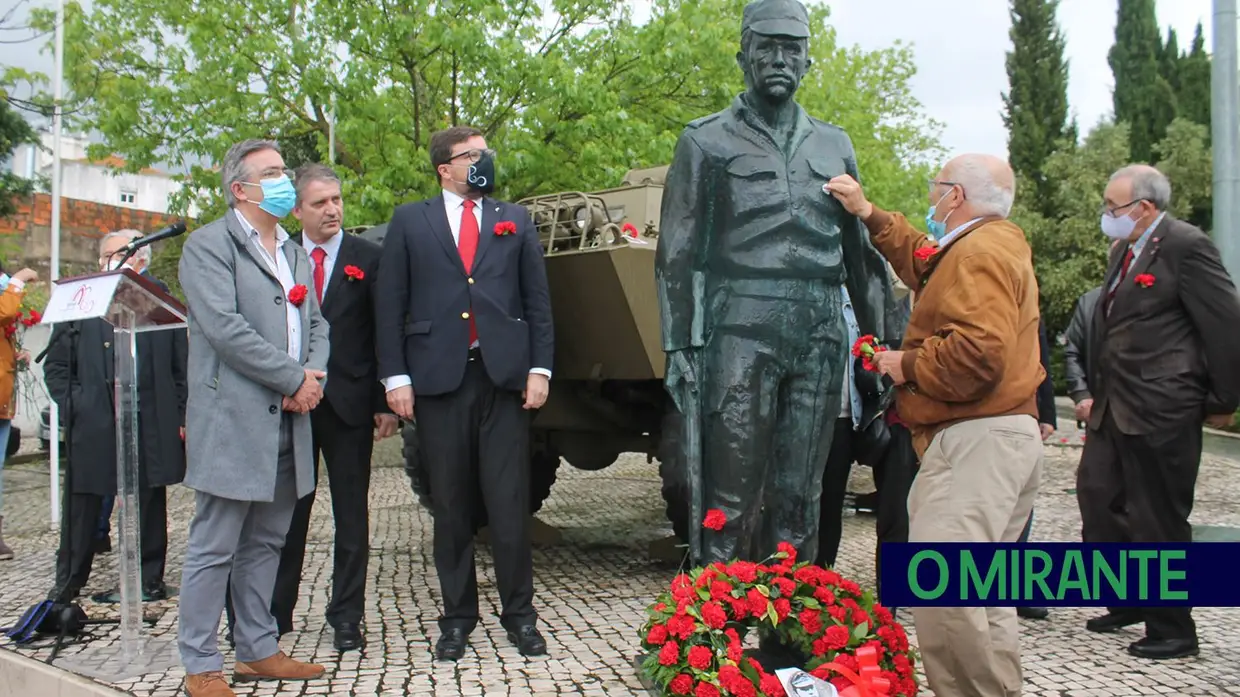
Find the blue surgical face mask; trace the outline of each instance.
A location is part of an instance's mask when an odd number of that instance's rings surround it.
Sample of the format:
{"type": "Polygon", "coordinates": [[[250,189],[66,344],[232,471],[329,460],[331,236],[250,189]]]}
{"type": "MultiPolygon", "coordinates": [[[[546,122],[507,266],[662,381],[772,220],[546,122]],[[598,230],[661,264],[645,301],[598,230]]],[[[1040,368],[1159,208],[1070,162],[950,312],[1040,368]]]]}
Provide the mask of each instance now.
{"type": "Polygon", "coordinates": [[[265,179],[260,182],[264,197],[262,202],[258,204],[258,208],[278,218],[285,218],[291,213],[296,203],[296,191],[294,185],[287,175],[282,175],[277,178],[265,179]]]}
{"type": "Polygon", "coordinates": [[[946,223],[946,215],[943,221],[939,221],[934,219],[937,210],[937,206],[950,192],[950,188],[936,203],[929,208],[925,219],[928,231],[936,241],[941,241],[943,237],[947,234],[946,223]]]}

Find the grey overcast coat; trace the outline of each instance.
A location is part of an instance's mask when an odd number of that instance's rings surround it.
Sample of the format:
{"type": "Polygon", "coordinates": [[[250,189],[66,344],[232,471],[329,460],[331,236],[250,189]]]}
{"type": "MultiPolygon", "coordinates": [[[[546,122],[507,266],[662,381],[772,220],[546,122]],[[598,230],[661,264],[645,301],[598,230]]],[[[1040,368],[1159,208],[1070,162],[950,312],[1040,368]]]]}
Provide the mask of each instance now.
{"type": "MultiPolygon", "coordinates": [[[[232,209],[225,216],[193,232],[184,245],[179,267],[179,278],[187,300],[189,334],[187,428],[187,469],[184,484],[191,489],[234,500],[271,502],[274,498],[283,396],[292,396],[302,384],[305,369],[326,370],[329,352],[328,328],[312,291],[300,307],[302,334],[300,362],[287,355],[286,293],[248,237],[232,209]]],[[[315,487],[310,414],[293,414],[297,497],[307,496],[315,487]]],[[[312,266],[304,247],[289,240],[282,246],[296,283],[312,288],[312,266]]]]}

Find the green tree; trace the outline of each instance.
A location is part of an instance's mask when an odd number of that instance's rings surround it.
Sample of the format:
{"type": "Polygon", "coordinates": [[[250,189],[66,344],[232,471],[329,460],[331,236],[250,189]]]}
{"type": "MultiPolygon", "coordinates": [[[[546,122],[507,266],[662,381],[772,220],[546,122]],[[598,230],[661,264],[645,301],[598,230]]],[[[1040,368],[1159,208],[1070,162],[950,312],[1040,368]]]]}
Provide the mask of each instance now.
{"type": "MultiPolygon", "coordinates": [[[[450,124],[476,124],[499,153],[497,195],[510,200],[563,190],[588,190],[617,185],[627,169],[666,164],[686,122],[725,107],[744,86],[735,59],[743,0],[656,0],[649,22],[635,26],[621,0],[557,0],[555,21],[547,22],[534,0],[461,0],[448,4],[417,0],[394,10],[379,2],[313,3],[311,12],[285,2],[203,3],[192,0],[96,0],[88,14],[75,4],[66,7],[67,82],[74,93],[93,93],[93,109],[80,115],[79,125],[103,136],[97,154],[117,153],[135,170],[159,160],[192,163],[179,211],[195,196],[206,221],[221,211],[218,164],[230,144],[243,137],[273,137],[296,144],[299,158],[326,160],[330,99],[336,95],[336,161],[344,182],[347,226],[385,221],[396,204],[433,194],[438,186],[426,154],[430,134],[450,124]]],[[[873,52],[837,46],[826,8],[811,7],[813,66],[799,97],[813,115],[849,129],[858,150],[861,170],[873,195],[893,206],[925,207],[925,167],[939,156],[936,124],[924,118],[908,87],[914,68],[911,52],[900,46],[873,52]]],[[[44,12],[35,19],[49,29],[51,16],[44,12]]]]}
{"type": "Polygon", "coordinates": [[[1015,208],[1011,217],[1028,235],[1033,252],[1041,299],[1041,307],[1050,335],[1054,337],[1066,329],[1075,303],[1081,294],[1101,283],[1106,267],[1108,242],[1098,227],[1103,194],[1108,179],[1113,172],[1129,162],[1129,135],[1127,124],[1117,125],[1103,122],[1094,128],[1079,147],[1061,150],[1048,157],[1045,167],[1047,177],[1056,182],[1053,205],[1057,215],[1049,218],[1022,205],[1015,208]]]}
{"type": "MultiPolygon", "coordinates": [[[[5,89],[0,85],[0,162],[8,160],[20,145],[37,142],[36,134],[21,112],[10,105],[5,96],[5,89]]],[[[16,198],[33,193],[34,181],[20,176],[10,171],[2,171],[0,175],[0,218],[6,218],[16,212],[16,198]]]]}
{"type": "Polygon", "coordinates": [[[1211,229],[1213,183],[1212,160],[1208,128],[1185,118],[1178,118],[1169,125],[1165,138],[1154,147],[1158,168],[1170,179],[1173,189],[1170,214],[1193,223],[1204,230],[1211,229]]]}
{"type": "Polygon", "coordinates": [[[1158,56],[1158,68],[1159,74],[1171,88],[1173,92],[1178,94],[1180,82],[1180,68],[1181,54],[1178,43],[1178,36],[1175,29],[1168,27],[1166,40],[1160,44],[1158,56]]]}
{"type": "Polygon", "coordinates": [[[1162,139],[1168,125],[1176,116],[1176,103],[1174,91],[1159,69],[1162,44],[1156,17],[1154,0],[1119,0],[1114,43],[1108,54],[1108,61],[1114,76],[1113,106],[1115,123],[1129,123],[1130,159],[1141,162],[1150,162],[1153,145],[1162,139]]]}
{"type": "Polygon", "coordinates": [[[1068,102],[1067,98],[1068,68],[1064,55],[1065,40],[1056,22],[1057,0],[1012,0],[1010,7],[1011,26],[1008,33],[1014,47],[1005,55],[1009,89],[1003,96],[1004,108],[1003,120],[1008,130],[1008,158],[1021,183],[1019,190],[1034,210],[1051,215],[1052,183],[1045,175],[1043,169],[1046,159],[1058,148],[1065,137],[1074,136],[1068,122],[1068,102]]]}
{"type": "Polygon", "coordinates": [[[1210,55],[1206,52],[1202,24],[1198,22],[1190,50],[1180,57],[1177,102],[1179,115],[1207,128],[1207,143],[1210,142],[1208,129],[1211,125],[1211,78],[1210,55]]]}

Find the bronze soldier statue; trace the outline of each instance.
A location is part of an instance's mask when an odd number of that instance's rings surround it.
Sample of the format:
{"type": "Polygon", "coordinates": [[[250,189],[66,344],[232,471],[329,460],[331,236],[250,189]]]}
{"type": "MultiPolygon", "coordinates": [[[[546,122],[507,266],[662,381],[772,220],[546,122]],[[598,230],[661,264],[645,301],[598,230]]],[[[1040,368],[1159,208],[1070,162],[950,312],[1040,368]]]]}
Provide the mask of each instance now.
{"type": "Polygon", "coordinates": [[[861,332],[898,344],[903,327],[884,259],[874,249],[862,224],[822,189],[830,179],[845,172],[857,177],[854,147],[844,130],[810,117],[793,98],[811,63],[808,52],[809,20],[805,6],[794,0],[755,0],[744,8],[738,60],[747,88],[727,109],[690,123],[680,137],[665,181],[656,269],[667,370],[664,384],[682,416],[681,453],[691,487],[689,542],[694,563],[765,558],[784,540],[797,547],[799,559],[815,558],[822,479],[835,421],[839,416],[846,361],[851,360],[842,310],[843,288],[851,295],[861,332]],[[723,512],[727,521],[720,532],[702,528],[705,512],[714,508],[723,512]]]}

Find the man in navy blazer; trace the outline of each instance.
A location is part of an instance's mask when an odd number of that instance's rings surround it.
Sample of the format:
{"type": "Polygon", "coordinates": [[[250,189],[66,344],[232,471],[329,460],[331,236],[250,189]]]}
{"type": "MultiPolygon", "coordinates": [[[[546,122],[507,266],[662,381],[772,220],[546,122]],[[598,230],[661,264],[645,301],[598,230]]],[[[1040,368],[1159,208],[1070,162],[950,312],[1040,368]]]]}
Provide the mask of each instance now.
{"type": "Polygon", "coordinates": [[[473,537],[473,509],[485,504],[490,521],[491,543],[502,604],[501,624],[523,655],[545,655],[546,643],[536,627],[529,518],[529,430],[531,411],[540,408],[547,398],[553,360],[553,325],[542,247],[531,218],[525,208],[489,197],[495,186],[494,157],[479,129],[454,126],[431,136],[429,155],[443,190],[441,195],[397,207],[388,226],[376,302],[379,372],[391,410],[404,420],[416,419],[433,496],[434,556],[444,602],[436,651],[437,660],[459,661],[479,618],[473,537]],[[475,491],[481,489],[483,502],[475,501],[475,491]]]}

